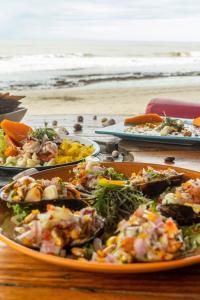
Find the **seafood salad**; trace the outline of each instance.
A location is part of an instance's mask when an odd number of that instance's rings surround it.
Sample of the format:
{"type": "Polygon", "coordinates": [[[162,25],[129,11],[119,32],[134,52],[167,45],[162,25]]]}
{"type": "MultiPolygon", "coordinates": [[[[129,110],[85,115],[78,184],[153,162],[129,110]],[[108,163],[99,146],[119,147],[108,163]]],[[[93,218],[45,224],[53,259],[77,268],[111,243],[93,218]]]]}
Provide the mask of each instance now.
{"type": "Polygon", "coordinates": [[[80,199],[80,193],[73,185],[73,184],[62,181],[59,177],[52,178],[51,180],[45,179],[37,180],[29,176],[24,176],[9,184],[2,188],[0,194],[1,199],[12,203],[29,202],[38,202],[44,200],[53,200],[60,199],[73,198],[80,199]]]}
{"type": "Polygon", "coordinates": [[[22,123],[19,123],[8,120],[4,120],[1,124],[0,135],[0,165],[4,166],[26,168],[46,166],[53,166],[53,165],[69,163],[75,161],[81,160],[90,155],[94,152],[94,147],[84,145],[77,141],[72,141],[67,138],[67,133],[65,129],[61,127],[55,128],[46,127],[34,129],[27,125],[22,123]]]}
{"type": "Polygon", "coordinates": [[[85,162],[77,165],[65,180],[59,178],[45,179],[35,179],[27,176],[16,180],[1,189],[1,205],[7,206],[8,214],[13,228],[12,239],[27,247],[33,248],[44,253],[89,262],[121,264],[144,262],[168,261],[189,255],[200,249],[200,178],[190,178],[172,168],[158,168],[146,167],[137,172],[133,172],[127,176],[104,164],[97,162],[85,162]],[[83,205],[80,209],[76,207],[77,201],[83,205]],[[68,206],[70,199],[72,206],[68,206]],[[45,207],[42,203],[46,203],[45,207]]]}
{"type": "Polygon", "coordinates": [[[121,180],[126,178],[126,176],[122,174],[115,172],[113,168],[106,168],[102,166],[97,162],[95,162],[89,161],[91,162],[82,163],[78,164],[73,170],[74,176],[74,178],[72,182],[76,185],[84,189],[89,190],[95,189],[96,186],[98,182],[99,178],[113,179],[117,179],[121,180]]]}
{"type": "Polygon", "coordinates": [[[56,207],[52,205],[48,205],[46,213],[42,213],[38,210],[33,210],[24,220],[22,225],[15,228],[15,232],[19,234],[16,235],[16,240],[20,242],[25,245],[38,249],[42,252],[50,254],[61,255],[65,255],[65,247],[68,246],[72,247],[73,246],[80,245],[88,241],[95,236],[95,235],[103,226],[103,219],[99,216],[97,214],[94,208],[85,208],[77,212],[71,212],[68,208],[62,207],[56,207]]]}
{"type": "Polygon", "coordinates": [[[162,203],[165,204],[196,204],[200,206],[200,179],[191,179],[186,182],[182,183],[182,185],[176,188],[174,192],[172,192],[165,194],[162,200],[162,203]]]}
{"type": "Polygon", "coordinates": [[[198,122],[194,118],[193,123],[189,124],[185,122],[181,119],[177,119],[168,117],[162,117],[156,114],[147,114],[145,115],[141,115],[128,118],[125,119],[125,127],[124,131],[127,132],[137,134],[141,134],[159,136],[174,136],[195,137],[200,136],[200,122],[198,122]]]}
{"type": "Polygon", "coordinates": [[[147,167],[146,169],[142,169],[140,173],[139,174],[133,173],[132,174],[130,180],[132,184],[136,184],[137,185],[142,184],[146,184],[150,182],[161,181],[164,179],[167,180],[173,178],[181,178],[182,177],[180,173],[178,175],[177,173],[174,169],[170,168],[162,170],[156,170],[151,167],[147,167]]]}
{"type": "Polygon", "coordinates": [[[151,261],[170,260],[177,256],[178,253],[184,249],[183,237],[181,231],[173,220],[172,218],[164,218],[160,213],[149,210],[141,206],[130,216],[128,220],[122,220],[118,226],[116,235],[110,237],[106,242],[106,246],[93,254],[93,259],[101,262],[126,263],[131,263],[135,261],[151,261]]]}

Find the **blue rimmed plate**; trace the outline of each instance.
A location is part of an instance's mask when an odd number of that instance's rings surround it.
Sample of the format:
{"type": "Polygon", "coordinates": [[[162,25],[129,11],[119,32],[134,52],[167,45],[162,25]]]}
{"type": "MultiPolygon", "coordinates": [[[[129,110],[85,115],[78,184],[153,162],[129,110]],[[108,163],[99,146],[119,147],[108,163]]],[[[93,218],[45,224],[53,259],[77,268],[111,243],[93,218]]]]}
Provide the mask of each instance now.
{"type": "MultiPolygon", "coordinates": [[[[123,122],[117,124],[100,129],[97,129],[95,132],[99,134],[103,134],[112,135],[123,139],[135,141],[151,142],[158,143],[176,144],[181,145],[192,145],[196,144],[200,145],[200,135],[198,136],[190,136],[192,137],[186,136],[170,135],[168,136],[150,135],[146,133],[136,134],[137,133],[125,132],[124,129],[130,126],[125,126],[123,122]]],[[[192,127],[192,121],[188,119],[183,119],[184,123],[190,126],[191,125],[192,127]]]]}

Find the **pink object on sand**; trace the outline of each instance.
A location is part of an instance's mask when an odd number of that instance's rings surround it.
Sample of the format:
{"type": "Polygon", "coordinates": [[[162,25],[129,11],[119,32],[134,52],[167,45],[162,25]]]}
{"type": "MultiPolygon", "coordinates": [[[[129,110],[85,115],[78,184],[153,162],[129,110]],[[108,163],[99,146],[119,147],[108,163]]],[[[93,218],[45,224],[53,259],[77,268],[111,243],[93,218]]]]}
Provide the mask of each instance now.
{"type": "Polygon", "coordinates": [[[156,113],[160,115],[164,115],[173,117],[186,118],[192,119],[200,116],[200,103],[185,102],[183,101],[168,99],[158,98],[154,98],[152,99],[151,99],[146,108],[145,114],[146,113],[156,113]]]}

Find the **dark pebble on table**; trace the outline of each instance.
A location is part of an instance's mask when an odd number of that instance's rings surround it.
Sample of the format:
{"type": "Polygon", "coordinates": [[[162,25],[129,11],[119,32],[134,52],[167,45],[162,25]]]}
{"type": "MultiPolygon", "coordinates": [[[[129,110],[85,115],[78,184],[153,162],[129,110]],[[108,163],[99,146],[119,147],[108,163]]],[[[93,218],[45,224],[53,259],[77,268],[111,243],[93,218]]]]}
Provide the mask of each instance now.
{"type": "Polygon", "coordinates": [[[58,123],[58,121],[57,120],[53,120],[52,125],[53,127],[57,127],[58,123]]]}
{"type": "Polygon", "coordinates": [[[109,125],[113,125],[117,123],[116,122],[115,119],[111,119],[108,121],[109,125]]]}
{"type": "Polygon", "coordinates": [[[103,127],[111,126],[112,125],[116,124],[116,121],[114,119],[110,119],[104,122],[102,122],[103,127]]]}
{"type": "Polygon", "coordinates": [[[112,157],[114,158],[118,158],[119,156],[119,151],[115,150],[113,151],[112,152],[112,157]]]}
{"type": "Polygon", "coordinates": [[[77,121],[79,122],[83,122],[84,120],[83,115],[82,117],[81,115],[77,117],[77,121]]]}
{"type": "Polygon", "coordinates": [[[104,123],[108,121],[108,119],[104,117],[104,118],[101,119],[101,122],[104,123]]]}
{"type": "Polygon", "coordinates": [[[166,157],[164,160],[165,163],[174,163],[175,159],[175,157],[166,157]]]}
{"type": "Polygon", "coordinates": [[[74,126],[74,132],[81,131],[82,129],[82,125],[78,123],[74,124],[73,128],[74,126]]]}

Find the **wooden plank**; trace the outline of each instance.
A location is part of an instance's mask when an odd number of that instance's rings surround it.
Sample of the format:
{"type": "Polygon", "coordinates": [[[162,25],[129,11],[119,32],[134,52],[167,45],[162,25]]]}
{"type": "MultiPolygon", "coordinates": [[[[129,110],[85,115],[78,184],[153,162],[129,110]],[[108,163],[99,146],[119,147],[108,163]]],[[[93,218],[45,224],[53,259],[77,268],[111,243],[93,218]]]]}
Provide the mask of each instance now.
{"type": "Polygon", "coordinates": [[[148,274],[131,274],[127,275],[113,274],[96,274],[74,271],[44,263],[21,254],[13,250],[0,246],[0,261],[1,265],[0,276],[0,299],[33,299],[33,295],[37,300],[40,294],[46,299],[59,292],[59,299],[64,299],[63,296],[72,297],[75,299],[88,299],[92,296],[92,299],[138,299],[142,300],[147,299],[158,299],[162,300],[173,299],[199,299],[200,287],[198,283],[200,276],[200,270],[199,265],[192,267],[182,269],[182,271],[178,270],[148,274]]]}
{"type": "MultiPolygon", "coordinates": [[[[126,154],[132,155],[135,162],[141,162],[152,163],[165,164],[165,158],[170,156],[175,157],[174,166],[177,166],[194,170],[199,171],[200,161],[200,146],[186,146],[166,144],[140,142],[121,140],[118,145],[120,151],[126,154]]],[[[167,164],[171,166],[173,164],[167,164]]]]}
{"type": "Polygon", "coordinates": [[[194,170],[199,171],[200,167],[200,154],[196,152],[185,153],[176,151],[172,152],[167,151],[157,152],[146,151],[143,151],[139,152],[129,152],[131,153],[133,157],[135,162],[155,163],[159,164],[163,164],[167,165],[171,167],[175,166],[194,170]],[[171,156],[175,157],[175,159],[174,164],[168,163],[164,163],[164,159],[169,156],[171,156]]]}

